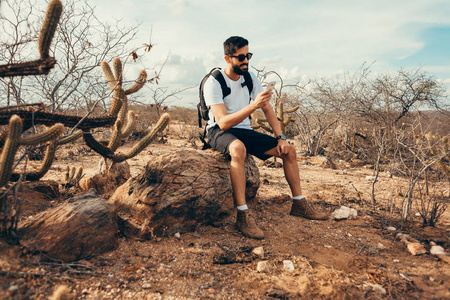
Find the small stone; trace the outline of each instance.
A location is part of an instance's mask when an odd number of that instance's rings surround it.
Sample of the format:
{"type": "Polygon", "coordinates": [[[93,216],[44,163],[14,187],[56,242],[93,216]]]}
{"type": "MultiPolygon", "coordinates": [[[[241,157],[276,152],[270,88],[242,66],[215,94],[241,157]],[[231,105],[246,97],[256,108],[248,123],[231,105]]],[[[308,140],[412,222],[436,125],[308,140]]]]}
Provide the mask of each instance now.
{"type": "Polygon", "coordinates": [[[150,289],[151,287],[152,286],[148,283],[144,283],[142,286],[143,289],[150,289]]]}
{"type": "Polygon", "coordinates": [[[411,243],[407,244],[407,246],[408,249],[412,255],[417,255],[426,254],[427,252],[425,248],[424,248],[422,244],[418,243],[411,243]]]}
{"type": "Polygon", "coordinates": [[[295,268],[292,261],[288,260],[284,260],[283,262],[283,266],[285,270],[289,272],[293,272],[295,269],[295,268]]]}
{"type": "Polygon", "coordinates": [[[398,259],[393,259],[393,262],[398,263],[401,261],[398,259]]]}
{"type": "Polygon", "coordinates": [[[354,219],[357,217],[357,213],[356,209],[350,208],[345,206],[341,206],[340,208],[335,211],[331,214],[331,218],[336,220],[347,219],[354,219]]]}
{"type": "Polygon", "coordinates": [[[258,261],[257,270],[259,272],[266,273],[270,272],[271,268],[271,267],[268,261],[260,261],[259,263],[258,261]]]}
{"type": "Polygon", "coordinates": [[[178,239],[181,239],[181,234],[178,232],[173,235],[178,239]]]}
{"type": "Polygon", "coordinates": [[[88,289],[86,288],[82,290],[81,294],[88,294],[88,289]]]}
{"type": "Polygon", "coordinates": [[[19,287],[16,285],[11,285],[8,289],[9,292],[14,293],[18,291],[19,287]]]}
{"type": "Polygon", "coordinates": [[[259,246],[261,247],[255,247],[252,251],[252,253],[256,254],[258,257],[263,258],[264,258],[264,251],[263,247],[259,246]]]}
{"type": "Polygon", "coordinates": [[[365,287],[370,287],[374,292],[379,294],[384,295],[386,294],[386,289],[384,289],[381,285],[377,284],[369,283],[364,284],[365,287]]]}
{"type": "Polygon", "coordinates": [[[377,246],[378,249],[386,249],[386,245],[385,247],[382,243],[378,243],[377,246]]]}
{"type": "Polygon", "coordinates": [[[432,246],[430,250],[430,253],[434,255],[438,255],[441,254],[445,255],[446,253],[443,247],[435,245],[436,246],[432,246]]]}
{"type": "Polygon", "coordinates": [[[386,230],[389,231],[393,232],[397,230],[395,227],[391,226],[389,227],[387,227],[386,230]]]}
{"type": "Polygon", "coordinates": [[[330,245],[324,245],[324,247],[330,249],[334,247],[330,245]]]}

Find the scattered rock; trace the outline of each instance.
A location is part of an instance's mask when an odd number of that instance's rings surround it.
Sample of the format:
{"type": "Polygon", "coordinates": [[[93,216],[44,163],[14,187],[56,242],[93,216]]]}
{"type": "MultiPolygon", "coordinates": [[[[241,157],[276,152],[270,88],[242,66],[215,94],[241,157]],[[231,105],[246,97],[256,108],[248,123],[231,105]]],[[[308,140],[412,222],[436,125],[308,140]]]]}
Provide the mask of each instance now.
{"type": "Polygon", "coordinates": [[[271,270],[271,266],[269,262],[267,261],[259,261],[257,267],[257,271],[263,273],[269,273],[271,270]]]}
{"type": "Polygon", "coordinates": [[[49,209],[38,214],[31,220],[26,220],[20,224],[19,233],[21,237],[21,244],[29,250],[33,252],[38,251],[53,259],[68,261],[80,260],[84,258],[99,255],[115,249],[117,245],[117,221],[113,205],[106,200],[98,196],[94,190],[69,199],[64,203],[54,208],[49,209]]]}
{"type": "Polygon", "coordinates": [[[385,247],[382,243],[378,243],[377,246],[378,249],[386,249],[386,245],[385,247]]]}
{"type": "Polygon", "coordinates": [[[151,289],[151,285],[148,283],[144,283],[142,286],[143,289],[151,289]]]}
{"type": "MultiPolygon", "coordinates": [[[[200,225],[216,222],[230,215],[235,213],[230,175],[230,163],[220,152],[189,149],[175,150],[153,158],[147,162],[145,168],[138,176],[130,178],[127,182],[118,188],[109,200],[116,206],[119,219],[119,227],[125,234],[145,239],[160,235],[165,236],[193,231],[200,225]]],[[[259,171],[253,158],[249,156],[245,159],[246,181],[246,199],[250,202],[254,199],[260,184],[259,171]]]]}
{"type": "Polygon", "coordinates": [[[386,228],[387,231],[394,232],[398,229],[394,228],[396,227],[390,226],[386,228]]]}
{"type": "Polygon", "coordinates": [[[446,255],[446,253],[443,247],[435,245],[431,247],[430,252],[431,254],[435,255],[442,254],[446,255]]]}
{"type": "Polygon", "coordinates": [[[418,255],[425,254],[428,252],[427,251],[424,247],[418,240],[413,238],[407,234],[399,233],[395,236],[399,239],[406,245],[409,252],[413,255],[418,255]]]}
{"type": "Polygon", "coordinates": [[[261,247],[255,247],[252,251],[252,253],[256,254],[258,257],[263,258],[264,258],[264,251],[263,247],[259,246],[261,247]]]}
{"type": "Polygon", "coordinates": [[[283,266],[285,270],[289,272],[293,272],[295,269],[295,268],[292,261],[288,260],[284,260],[283,262],[283,266]]]}
{"type": "Polygon", "coordinates": [[[356,209],[350,208],[345,206],[341,206],[340,208],[335,211],[331,214],[331,218],[335,220],[350,219],[354,219],[357,217],[357,213],[356,209]]]}
{"type": "Polygon", "coordinates": [[[393,262],[398,263],[401,261],[398,259],[393,259],[393,262]]]}
{"type": "Polygon", "coordinates": [[[426,254],[427,252],[423,245],[419,243],[409,243],[408,242],[407,247],[411,254],[415,256],[417,255],[426,254]]]}
{"type": "Polygon", "coordinates": [[[376,293],[381,295],[385,295],[386,293],[386,289],[384,289],[381,285],[377,284],[370,283],[366,283],[365,282],[364,287],[367,287],[371,289],[376,293]]]}
{"type": "Polygon", "coordinates": [[[178,232],[173,235],[178,239],[181,239],[181,234],[178,232]]]}

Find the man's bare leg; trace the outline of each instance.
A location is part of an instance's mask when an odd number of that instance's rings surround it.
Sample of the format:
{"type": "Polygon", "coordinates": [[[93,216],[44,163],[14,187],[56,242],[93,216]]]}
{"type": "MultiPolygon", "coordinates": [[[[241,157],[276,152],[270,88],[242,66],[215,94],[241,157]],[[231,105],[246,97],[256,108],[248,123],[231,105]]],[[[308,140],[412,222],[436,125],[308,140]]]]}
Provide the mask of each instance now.
{"type": "Polygon", "coordinates": [[[318,212],[309,204],[303,196],[301,187],[299,171],[297,160],[295,147],[290,144],[288,153],[284,155],[279,155],[277,148],[271,149],[264,154],[266,154],[281,158],[283,161],[283,166],[286,179],[290,187],[292,194],[293,198],[293,202],[290,213],[291,215],[298,216],[310,219],[319,220],[324,220],[328,218],[327,214],[318,212]]]}
{"type": "Polygon", "coordinates": [[[229,146],[229,152],[231,157],[230,170],[230,174],[234,195],[238,209],[236,221],[236,228],[246,236],[251,238],[260,239],[264,239],[264,234],[262,230],[258,228],[253,218],[249,215],[247,205],[246,207],[245,189],[246,185],[245,168],[246,149],[243,143],[239,140],[234,140],[229,146]]]}

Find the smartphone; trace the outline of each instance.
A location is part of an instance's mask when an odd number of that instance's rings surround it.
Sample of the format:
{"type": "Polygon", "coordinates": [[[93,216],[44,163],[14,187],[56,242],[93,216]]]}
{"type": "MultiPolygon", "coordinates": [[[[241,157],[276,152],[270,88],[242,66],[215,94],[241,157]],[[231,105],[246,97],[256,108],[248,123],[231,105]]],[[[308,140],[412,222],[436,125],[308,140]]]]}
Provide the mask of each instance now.
{"type": "Polygon", "coordinates": [[[266,89],[269,90],[274,89],[276,82],[274,81],[270,82],[269,82],[266,89]]]}

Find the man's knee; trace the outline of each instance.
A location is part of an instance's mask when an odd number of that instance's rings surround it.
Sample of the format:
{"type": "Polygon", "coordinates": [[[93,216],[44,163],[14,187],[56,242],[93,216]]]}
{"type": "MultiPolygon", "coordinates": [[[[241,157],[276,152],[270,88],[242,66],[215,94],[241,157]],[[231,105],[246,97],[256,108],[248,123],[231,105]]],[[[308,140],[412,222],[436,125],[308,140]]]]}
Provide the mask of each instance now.
{"type": "Polygon", "coordinates": [[[289,143],[288,150],[289,148],[287,155],[286,155],[289,159],[293,159],[296,160],[296,149],[294,145],[290,144],[289,143]]]}
{"type": "Polygon", "coordinates": [[[235,159],[244,160],[247,154],[245,145],[239,140],[234,140],[229,146],[229,152],[232,159],[235,159]]]}

